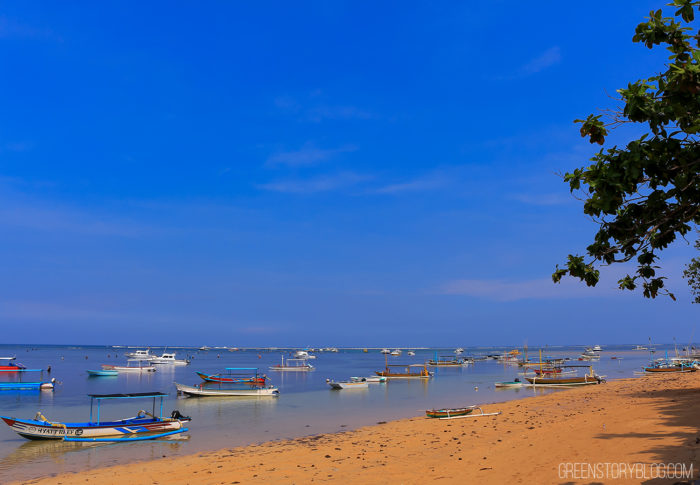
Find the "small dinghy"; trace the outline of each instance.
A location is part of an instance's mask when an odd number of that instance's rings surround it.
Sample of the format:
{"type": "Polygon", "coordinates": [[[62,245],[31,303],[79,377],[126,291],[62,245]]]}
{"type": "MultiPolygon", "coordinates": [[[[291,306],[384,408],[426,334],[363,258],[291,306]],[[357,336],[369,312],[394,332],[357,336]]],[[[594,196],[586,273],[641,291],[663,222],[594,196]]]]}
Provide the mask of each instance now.
{"type": "Polygon", "coordinates": [[[86,372],[88,373],[89,377],[97,377],[112,376],[116,376],[119,374],[117,370],[107,369],[103,369],[101,370],[87,370],[86,372]]]}

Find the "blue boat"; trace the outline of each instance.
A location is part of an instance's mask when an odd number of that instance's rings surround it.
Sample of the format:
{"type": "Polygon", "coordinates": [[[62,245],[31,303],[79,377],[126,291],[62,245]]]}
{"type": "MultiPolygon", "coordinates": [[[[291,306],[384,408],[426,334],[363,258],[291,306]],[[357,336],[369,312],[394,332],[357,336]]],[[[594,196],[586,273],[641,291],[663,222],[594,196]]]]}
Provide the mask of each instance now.
{"type": "Polygon", "coordinates": [[[119,371],[115,370],[88,370],[86,371],[90,377],[107,376],[117,376],[119,371]]]}
{"type": "Polygon", "coordinates": [[[33,440],[48,439],[76,442],[124,442],[150,440],[188,431],[183,425],[190,421],[191,417],[183,416],[176,410],[171,413],[170,417],[163,417],[163,399],[167,394],[158,392],[148,393],[114,394],[94,394],[88,395],[91,399],[90,416],[88,422],[58,422],[50,421],[39,412],[33,419],[19,419],[12,417],[0,416],[3,421],[22,437],[33,440]],[[134,417],[113,421],[100,421],[100,404],[102,400],[121,399],[142,399],[153,398],[152,411],[139,410],[134,417]],[[160,397],[160,414],[156,416],[156,401],[160,397]],[[97,402],[96,415],[93,420],[93,410],[97,402]]]}
{"type": "Polygon", "coordinates": [[[50,390],[54,389],[55,378],[50,381],[46,382],[0,382],[0,391],[27,391],[50,390]]]}

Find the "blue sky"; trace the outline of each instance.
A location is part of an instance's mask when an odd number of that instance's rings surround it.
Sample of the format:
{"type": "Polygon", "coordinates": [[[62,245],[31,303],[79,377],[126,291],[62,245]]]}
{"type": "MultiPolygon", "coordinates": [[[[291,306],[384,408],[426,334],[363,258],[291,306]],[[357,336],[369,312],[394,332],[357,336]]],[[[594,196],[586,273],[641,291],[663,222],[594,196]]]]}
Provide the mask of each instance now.
{"type": "MultiPolygon", "coordinates": [[[[442,2],[437,5],[415,2],[206,3],[5,3],[0,11],[0,264],[0,321],[13,332],[7,341],[40,343],[397,346],[585,343],[689,340],[697,312],[679,272],[695,250],[684,242],[670,249],[662,262],[679,301],[649,301],[614,289],[623,269],[609,268],[599,288],[589,289],[572,281],[555,287],[549,279],[555,265],[591,242],[594,228],[557,174],[584,165],[596,149],[580,138],[573,120],[614,104],[615,89],[659,70],[667,55],[630,42],[635,25],[660,3],[634,0],[625,2],[442,2]]],[[[638,129],[630,126],[612,135],[610,143],[625,143],[638,129]]]]}

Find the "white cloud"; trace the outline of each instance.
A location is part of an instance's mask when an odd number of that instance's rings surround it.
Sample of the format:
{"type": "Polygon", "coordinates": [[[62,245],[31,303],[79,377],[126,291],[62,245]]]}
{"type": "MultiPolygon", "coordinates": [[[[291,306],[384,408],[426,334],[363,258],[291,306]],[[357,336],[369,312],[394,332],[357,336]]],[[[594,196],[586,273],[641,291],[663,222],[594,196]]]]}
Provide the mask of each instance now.
{"type": "Polygon", "coordinates": [[[258,188],[265,190],[285,193],[306,194],[331,191],[352,186],[363,181],[369,180],[371,177],[350,172],[344,172],[339,174],[333,175],[321,176],[309,179],[298,179],[277,181],[259,185],[258,188]]]}
{"type": "Polygon", "coordinates": [[[444,180],[432,177],[428,177],[400,183],[390,184],[372,190],[371,192],[379,194],[397,194],[409,192],[415,192],[433,190],[442,187],[444,184],[444,180]]]}
{"type": "Polygon", "coordinates": [[[356,151],[357,147],[353,145],[348,145],[334,149],[325,149],[317,148],[312,144],[307,144],[299,150],[282,152],[275,154],[269,157],[266,164],[270,166],[279,165],[285,165],[294,167],[301,166],[308,166],[325,161],[339,154],[356,151]]]}
{"type": "Polygon", "coordinates": [[[524,65],[520,70],[521,74],[525,76],[537,73],[557,63],[561,60],[561,52],[559,46],[555,46],[548,49],[541,54],[524,65]]]}

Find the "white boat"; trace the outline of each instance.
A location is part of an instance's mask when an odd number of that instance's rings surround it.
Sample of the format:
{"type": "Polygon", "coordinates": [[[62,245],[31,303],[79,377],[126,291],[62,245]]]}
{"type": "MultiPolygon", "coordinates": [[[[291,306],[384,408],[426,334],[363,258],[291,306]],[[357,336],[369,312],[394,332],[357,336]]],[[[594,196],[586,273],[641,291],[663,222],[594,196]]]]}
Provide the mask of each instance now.
{"type": "Polygon", "coordinates": [[[332,389],[340,390],[343,389],[368,389],[368,382],[362,378],[356,380],[352,378],[348,381],[337,381],[327,380],[327,382],[332,389]]]}
{"type": "Polygon", "coordinates": [[[301,372],[314,370],[314,367],[305,359],[289,359],[285,360],[283,355],[281,364],[277,364],[269,367],[270,370],[277,371],[301,371],[301,372]]]}
{"type": "Polygon", "coordinates": [[[316,359],[315,355],[311,354],[307,351],[303,350],[295,351],[294,358],[301,359],[316,359]]]}
{"type": "Polygon", "coordinates": [[[119,373],[131,373],[152,372],[156,372],[156,367],[152,365],[144,365],[144,361],[139,359],[129,359],[126,366],[114,365],[103,364],[102,367],[103,370],[113,370],[119,373]]]}
{"type": "Polygon", "coordinates": [[[383,383],[387,381],[387,378],[383,376],[371,376],[367,377],[351,377],[351,380],[363,380],[367,382],[368,383],[383,383]]]}
{"type": "Polygon", "coordinates": [[[408,357],[409,356],[414,356],[416,355],[415,351],[411,351],[413,350],[407,352],[408,357]]]}
{"type": "Polygon", "coordinates": [[[190,386],[174,382],[178,392],[179,393],[191,396],[226,396],[249,397],[261,397],[265,396],[274,397],[278,396],[279,392],[278,388],[272,387],[256,387],[250,386],[235,388],[229,388],[218,386],[206,386],[205,383],[195,386],[190,386]]]}
{"type": "Polygon", "coordinates": [[[595,345],[592,349],[592,351],[597,352],[601,352],[602,350],[602,349],[600,345],[595,345]]]}
{"type": "Polygon", "coordinates": [[[400,349],[396,349],[391,352],[390,355],[395,356],[400,356],[402,352],[400,349]]]}
{"type": "Polygon", "coordinates": [[[133,360],[143,360],[147,361],[151,359],[156,357],[155,355],[150,353],[150,349],[145,350],[137,350],[134,352],[129,353],[125,353],[125,356],[133,360]]]}
{"type": "Polygon", "coordinates": [[[387,348],[385,348],[380,351],[383,354],[390,354],[391,352],[391,350],[387,348]]]}
{"type": "Polygon", "coordinates": [[[633,350],[648,350],[648,347],[647,347],[643,345],[636,345],[635,349],[633,350]]]}
{"type": "Polygon", "coordinates": [[[499,382],[495,382],[494,387],[499,388],[516,388],[523,387],[524,383],[520,381],[517,377],[514,381],[499,382]]]}
{"type": "Polygon", "coordinates": [[[454,353],[457,355],[461,355],[464,351],[464,349],[460,347],[460,348],[455,349],[454,353]]]}
{"type": "Polygon", "coordinates": [[[164,353],[159,357],[152,358],[148,361],[152,364],[154,364],[186,365],[190,364],[190,360],[176,360],[176,353],[164,353]]]}

